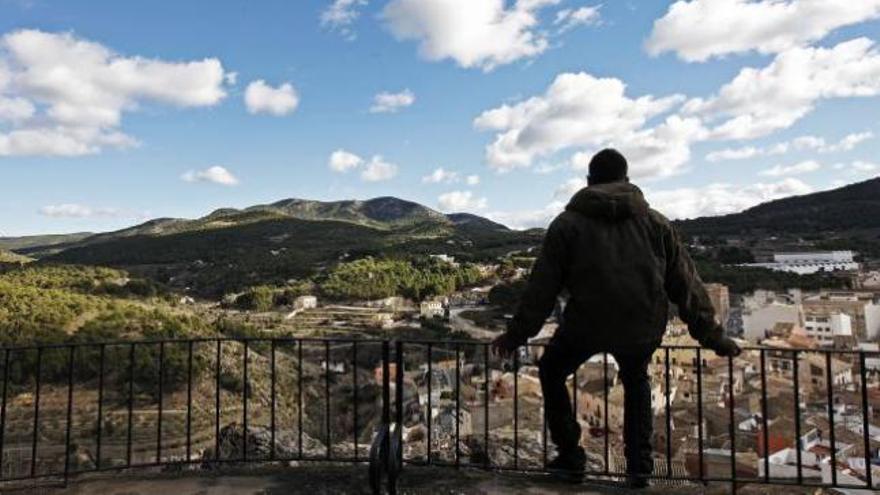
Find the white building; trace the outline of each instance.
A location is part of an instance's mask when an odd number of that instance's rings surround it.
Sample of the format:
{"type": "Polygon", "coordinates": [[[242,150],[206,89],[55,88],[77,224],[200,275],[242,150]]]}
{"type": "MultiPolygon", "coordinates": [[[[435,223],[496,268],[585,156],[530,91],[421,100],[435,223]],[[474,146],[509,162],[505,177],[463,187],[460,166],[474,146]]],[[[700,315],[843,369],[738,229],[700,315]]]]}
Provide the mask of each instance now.
{"type": "Polygon", "coordinates": [[[812,252],[790,253],[778,253],[774,254],[773,262],[761,263],[751,263],[745,265],[766,268],[773,270],[801,274],[812,274],[822,271],[828,272],[835,271],[858,271],[859,265],[853,260],[853,251],[843,251],[812,252]]]}
{"type": "Polygon", "coordinates": [[[800,304],[791,304],[783,302],[773,301],[765,304],[744,304],[742,315],[743,327],[743,338],[753,343],[757,343],[767,337],[769,333],[779,323],[790,323],[796,326],[801,326],[803,312],[800,304]]]}
{"type": "Polygon", "coordinates": [[[852,324],[852,319],[846,313],[836,312],[808,311],[804,317],[804,329],[809,337],[815,339],[821,346],[829,346],[834,344],[835,337],[853,337],[852,324]]]}
{"type": "Polygon", "coordinates": [[[428,301],[422,301],[420,304],[420,315],[425,318],[442,317],[444,316],[444,310],[443,305],[441,301],[433,300],[428,301]]]}
{"type": "Polygon", "coordinates": [[[305,295],[297,297],[294,301],[293,308],[298,310],[313,309],[317,307],[317,297],[312,295],[305,295]]]}

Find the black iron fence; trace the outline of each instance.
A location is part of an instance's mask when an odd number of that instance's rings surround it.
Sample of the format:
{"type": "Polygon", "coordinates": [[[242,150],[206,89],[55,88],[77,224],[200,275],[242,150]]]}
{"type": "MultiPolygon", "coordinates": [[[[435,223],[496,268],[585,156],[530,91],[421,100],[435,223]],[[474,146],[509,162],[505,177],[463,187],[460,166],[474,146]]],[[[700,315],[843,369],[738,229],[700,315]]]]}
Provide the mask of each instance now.
{"type": "MultiPolygon", "coordinates": [[[[385,476],[392,491],[404,464],[542,472],[553,451],[548,439],[534,363],[544,346],[529,344],[507,361],[493,356],[486,342],[363,339],[257,338],[208,338],[188,340],[83,343],[3,348],[0,421],[0,487],[25,480],[64,480],[85,473],[152,467],[171,470],[210,469],[225,463],[271,463],[306,461],[368,463],[376,491],[385,476]]],[[[880,353],[863,351],[750,348],[739,358],[716,358],[713,353],[690,346],[662,346],[653,359],[655,430],[655,479],[662,483],[729,482],[733,490],[745,483],[786,484],[814,487],[877,488],[871,466],[879,466],[880,429],[870,425],[878,422],[880,393],[872,368],[880,353]]],[[[587,363],[572,376],[572,406],[585,430],[582,440],[591,456],[586,475],[614,480],[624,476],[620,431],[622,401],[612,356],[605,354],[587,363]]]]}

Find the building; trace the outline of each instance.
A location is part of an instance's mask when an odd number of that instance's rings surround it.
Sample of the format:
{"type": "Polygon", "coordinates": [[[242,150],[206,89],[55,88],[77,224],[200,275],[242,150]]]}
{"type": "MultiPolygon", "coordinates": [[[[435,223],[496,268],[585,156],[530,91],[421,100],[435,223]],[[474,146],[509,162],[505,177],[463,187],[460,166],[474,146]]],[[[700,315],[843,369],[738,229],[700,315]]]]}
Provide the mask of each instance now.
{"type": "Polygon", "coordinates": [[[845,271],[857,271],[860,267],[854,260],[852,251],[805,252],[774,253],[772,262],[747,264],[744,266],[752,266],[766,268],[776,271],[796,273],[801,275],[822,272],[845,271]]]}
{"type": "Polygon", "coordinates": [[[822,346],[832,346],[837,342],[842,342],[853,337],[852,324],[852,320],[849,315],[838,311],[834,311],[822,308],[816,308],[810,307],[804,311],[804,329],[808,336],[814,339],[822,346]]]}
{"type": "Polygon", "coordinates": [[[426,318],[443,317],[445,313],[443,305],[441,301],[435,300],[428,300],[420,302],[420,316],[426,318]]]}
{"type": "Polygon", "coordinates": [[[803,312],[800,304],[791,303],[785,298],[778,299],[766,292],[756,293],[754,297],[744,299],[742,314],[743,330],[743,337],[752,343],[756,343],[770,335],[771,331],[780,323],[787,323],[797,326],[802,326],[803,312]]]}
{"type": "Polygon", "coordinates": [[[831,313],[836,312],[846,314],[851,318],[852,332],[854,337],[860,341],[872,340],[880,337],[880,306],[874,302],[874,295],[869,292],[835,291],[824,291],[822,293],[804,298],[803,307],[805,312],[816,312],[823,311],[831,313]]]}
{"type": "Polygon", "coordinates": [[[720,324],[726,328],[730,314],[730,303],[729,290],[727,286],[719,283],[709,283],[704,284],[711,301],[716,314],[716,319],[720,324]]]}
{"type": "Polygon", "coordinates": [[[293,305],[294,309],[298,310],[313,309],[317,307],[317,297],[312,295],[305,295],[295,298],[293,305]]]}

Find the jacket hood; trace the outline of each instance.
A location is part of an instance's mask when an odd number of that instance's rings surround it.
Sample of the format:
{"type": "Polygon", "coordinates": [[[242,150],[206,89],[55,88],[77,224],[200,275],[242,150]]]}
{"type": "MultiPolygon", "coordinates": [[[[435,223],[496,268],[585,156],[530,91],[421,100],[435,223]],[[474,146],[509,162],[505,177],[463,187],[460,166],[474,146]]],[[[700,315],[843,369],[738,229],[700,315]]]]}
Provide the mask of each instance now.
{"type": "Polygon", "coordinates": [[[588,186],[575,193],[566,207],[566,211],[573,211],[589,217],[601,218],[610,221],[621,221],[633,217],[647,214],[649,208],[641,190],[636,186],[627,182],[615,182],[588,186]]]}

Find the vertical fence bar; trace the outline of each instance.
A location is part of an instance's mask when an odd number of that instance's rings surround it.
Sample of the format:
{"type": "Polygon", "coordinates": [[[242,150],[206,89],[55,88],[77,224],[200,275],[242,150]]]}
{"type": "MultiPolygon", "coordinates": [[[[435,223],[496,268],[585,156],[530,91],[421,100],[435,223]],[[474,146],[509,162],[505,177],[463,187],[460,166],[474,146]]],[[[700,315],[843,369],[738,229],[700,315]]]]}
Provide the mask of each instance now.
{"type": "MultiPolygon", "coordinates": [[[[383,339],[382,346],[382,424],[390,427],[390,403],[391,399],[390,394],[390,357],[389,342],[383,339]]],[[[386,453],[390,451],[390,428],[384,438],[383,444],[383,448],[386,453]]]]}
{"type": "Polygon", "coordinates": [[[766,354],[765,349],[760,349],[761,394],[762,436],[763,443],[764,465],[764,479],[765,483],[770,483],[769,442],[768,407],[766,368],[766,354]]]}
{"type": "Polygon", "coordinates": [[[698,434],[698,450],[699,472],[700,481],[705,482],[704,443],[703,419],[703,401],[702,378],[702,362],[701,349],[697,347],[696,352],[697,388],[697,412],[698,434]]]}
{"type": "Polygon", "coordinates": [[[215,419],[214,423],[215,429],[215,450],[214,454],[216,460],[220,460],[220,429],[221,381],[221,347],[222,343],[219,337],[216,341],[215,372],[215,419]]]}
{"type": "Polygon", "coordinates": [[[193,371],[193,341],[188,341],[187,362],[187,396],[186,419],[186,461],[191,461],[191,436],[192,414],[192,393],[193,371]]]}
{"type": "Polygon", "coordinates": [[[490,376],[489,347],[488,343],[483,345],[484,355],[484,398],[485,402],[484,406],[484,439],[485,461],[485,466],[488,470],[491,464],[489,454],[489,411],[490,389],[489,384],[490,376]]]}
{"type": "Polygon", "coordinates": [[[795,436],[796,460],[797,464],[796,469],[797,482],[799,485],[803,483],[802,462],[801,420],[800,405],[799,380],[799,352],[795,350],[793,353],[793,384],[795,424],[795,436]]]}
{"type": "Polygon", "coordinates": [[[129,468],[132,464],[132,450],[133,428],[134,387],[135,377],[135,360],[136,344],[132,343],[129,349],[128,390],[127,432],[126,447],[126,464],[129,468]]]}
{"type": "Polygon", "coordinates": [[[572,402],[572,414],[577,421],[578,404],[577,403],[577,387],[578,371],[576,368],[572,375],[572,384],[571,388],[572,402]]]}
{"type": "Polygon", "coordinates": [[[866,486],[873,489],[873,477],[871,461],[870,439],[869,432],[870,424],[868,410],[869,407],[867,389],[866,356],[864,351],[859,351],[860,371],[861,389],[863,442],[866,479],[866,486]]]}
{"type": "Polygon", "coordinates": [[[455,465],[457,468],[460,464],[460,424],[461,420],[460,415],[460,393],[461,369],[460,363],[461,359],[460,346],[457,342],[455,348],[455,412],[455,465]]]}
{"type": "Polygon", "coordinates": [[[666,472],[667,478],[671,478],[672,474],[672,452],[671,425],[672,421],[671,416],[671,404],[670,389],[671,385],[670,368],[670,350],[668,347],[664,349],[665,359],[664,373],[665,379],[665,409],[666,431],[666,472]]]}
{"type": "Polygon", "coordinates": [[[273,338],[270,345],[270,428],[270,439],[271,443],[270,448],[270,460],[275,460],[276,456],[276,371],[276,340],[273,338]]]}
{"type": "Polygon", "coordinates": [[[99,350],[98,392],[97,403],[96,445],[96,451],[95,460],[96,470],[101,470],[101,459],[103,423],[103,403],[104,381],[105,359],[105,351],[106,345],[101,343],[99,350]]]}
{"type": "Polygon", "coordinates": [[[837,460],[837,453],[835,433],[835,424],[833,398],[833,387],[832,383],[833,379],[832,363],[831,352],[825,352],[826,370],[826,379],[827,407],[829,419],[829,437],[831,456],[831,472],[832,486],[838,485],[837,478],[837,472],[836,468],[837,460]]]}
{"type": "Polygon", "coordinates": [[[330,379],[331,366],[330,361],[330,341],[324,341],[325,359],[325,371],[324,375],[325,397],[325,427],[326,449],[326,457],[328,460],[332,457],[331,442],[331,421],[330,416],[331,412],[330,379]]]}
{"type": "Polygon", "coordinates": [[[248,375],[249,353],[249,341],[244,339],[243,344],[243,390],[242,394],[243,408],[242,416],[243,428],[243,448],[242,457],[245,462],[248,458],[248,419],[249,379],[248,375]]]}
{"type": "Polygon", "coordinates": [[[303,389],[303,356],[302,341],[300,338],[297,343],[297,371],[298,381],[297,396],[298,406],[297,410],[298,418],[298,456],[301,460],[303,457],[303,389]]]}
{"type": "MultiPolygon", "coordinates": [[[[404,343],[398,339],[395,344],[395,356],[396,360],[395,373],[395,391],[396,417],[395,421],[397,425],[398,431],[403,431],[404,423],[404,343]]],[[[400,464],[402,465],[403,453],[403,445],[398,452],[400,464]]]]}
{"type": "Polygon", "coordinates": [[[355,339],[352,343],[352,377],[353,399],[353,416],[352,421],[353,425],[354,457],[354,461],[357,462],[359,458],[358,418],[359,406],[358,402],[357,351],[358,343],[355,339]]]}
{"type": "Polygon", "coordinates": [[[32,478],[36,476],[36,470],[39,428],[39,410],[41,386],[41,377],[42,359],[43,347],[37,347],[36,365],[35,386],[34,413],[33,428],[30,474],[32,478]]]}
{"type": "Polygon", "coordinates": [[[518,469],[519,453],[519,435],[518,437],[519,430],[518,426],[519,414],[518,402],[519,396],[518,385],[519,363],[519,348],[514,352],[513,361],[513,382],[514,386],[513,395],[514,419],[514,469],[518,469]]]}
{"type": "Polygon", "coordinates": [[[68,379],[67,402],[66,424],[65,447],[64,477],[66,483],[70,470],[70,451],[71,441],[73,404],[74,366],[75,346],[69,346],[68,365],[68,379]]]}
{"type": "Polygon", "coordinates": [[[735,418],[734,409],[735,405],[734,398],[734,384],[733,373],[734,369],[732,356],[728,356],[728,388],[729,410],[729,425],[730,447],[730,458],[732,493],[736,493],[737,489],[736,478],[737,478],[736,469],[736,454],[735,423],[735,418]]]}
{"type": "Polygon", "coordinates": [[[610,474],[610,456],[609,433],[608,406],[609,393],[608,372],[608,354],[606,351],[603,355],[603,413],[604,427],[603,436],[604,448],[603,452],[604,460],[604,470],[605,474],[610,474]]]}
{"type": "Polygon", "coordinates": [[[427,411],[426,415],[427,431],[427,445],[426,449],[427,457],[427,463],[431,465],[432,455],[432,425],[433,421],[432,396],[433,368],[432,343],[428,342],[427,347],[427,411]]]}
{"type": "Polygon", "coordinates": [[[165,342],[163,341],[159,343],[159,351],[158,362],[159,366],[158,389],[158,405],[157,428],[156,459],[156,463],[161,463],[162,455],[163,409],[164,383],[164,360],[165,342]]]}
{"type": "Polygon", "coordinates": [[[3,474],[3,458],[5,443],[6,419],[7,399],[9,374],[10,351],[8,348],[4,350],[4,366],[2,392],[2,402],[0,402],[0,479],[6,478],[3,474]]]}

